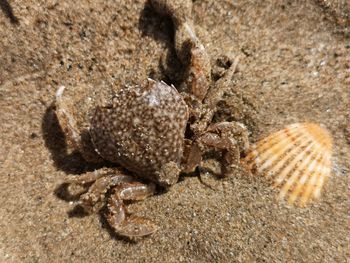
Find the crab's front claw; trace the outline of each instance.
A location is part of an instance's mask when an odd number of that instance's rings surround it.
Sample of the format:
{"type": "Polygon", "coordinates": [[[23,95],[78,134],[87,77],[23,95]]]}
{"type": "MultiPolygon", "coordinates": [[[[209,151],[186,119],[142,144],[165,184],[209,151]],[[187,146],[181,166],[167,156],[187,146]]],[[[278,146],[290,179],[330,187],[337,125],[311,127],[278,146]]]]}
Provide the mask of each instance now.
{"type": "Polygon", "coordinates": [[[88,113],[90,108],[93,106],[89,94],[91,87],[82,85],[69,90],[68,90],[63,86],[59,87],[56,92],[55,101],[55,110],[58,121],[66,139],[67,144],[71,150],[76,150],[80,152],[85,160],[92,163],[102,163],[103,161],[101,157],[95,152],[88,129],[89,117],[88,113]]]}
{"type": "Polygon", "coordinates": [[[131,183],[125,183],[120,185],[116,187],[114,195],[111,196],[108,203],[108,207],[109,213],[107,216],[107,220],[110,225],[115,231],[119,235],[129,237],[129,238],[146,236],[151,234],[157,231],[158,227],[153,223],[147,219],[131,215],[132,216],[127,215],[123,200],[142,200],[153,194],[155,190],[155,184],[148,184],[148,185],[137,182],[133,182],[131,183]]]}

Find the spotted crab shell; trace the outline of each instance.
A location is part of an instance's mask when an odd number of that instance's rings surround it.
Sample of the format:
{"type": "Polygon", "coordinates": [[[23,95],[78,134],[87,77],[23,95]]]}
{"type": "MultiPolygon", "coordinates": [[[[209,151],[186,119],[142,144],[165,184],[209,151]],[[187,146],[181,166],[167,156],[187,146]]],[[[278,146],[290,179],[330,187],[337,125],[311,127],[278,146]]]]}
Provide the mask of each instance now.
{"type": "Polygon", "coordinates": [[[97,152],[105,159],[123,166],[141,177],[147,178],[161,185],[170,185],[176,183],[179,174],[170,177],[171,172],[166,172],[167,179],[160,176],[162,171],[171,165],[179,166],[183,155],[184,137],[188,116],[188,107],[182,97],[175,88],[164,83],[148,79],[147,84],[133,87],[124,87],[117,92],[112,100],[111,104],[105,107],[97,107],[91,121],[90,132],[93,143],[97,152]]]}
{"type": "Polygon", "coordinates": [[[262,174],[273,181],[273,186],[281,188],[279,195],[279,199],[288,198],[288,204],[294,204],[299,198],[299,206],[305,206],[311,199],[320,197],[321,191],[326,179],[331,176],[332,164],[331,160],[333,143],[329,132],[315,123],[296,123],[290,125],[279,131],[272,134],[252,145],[250,150],[244,161],[250,169],[254,171],[258,174],[262,174]]]}

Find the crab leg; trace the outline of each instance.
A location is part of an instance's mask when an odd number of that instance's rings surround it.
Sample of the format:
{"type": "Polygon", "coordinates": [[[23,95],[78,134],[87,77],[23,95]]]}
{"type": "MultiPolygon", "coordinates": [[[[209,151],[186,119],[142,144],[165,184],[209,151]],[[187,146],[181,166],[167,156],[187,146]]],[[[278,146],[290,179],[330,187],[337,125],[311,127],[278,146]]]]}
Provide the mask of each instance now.
{"type": "Polygon", "coordinates": [[[183,163],[183,167],[182,168],[183,172],[188,173],[193,172],[200,163],[202,159],[202,151],[199,146],[198,143],[193,143],[188,140],[185,141],[184,157],[182,163],[183,163]]]}
{"type": "Polygon", "coordinates": [[[249,146],[248,135],[246,130],[244,126],[234,122],[223,122],[210,125],[205,133],[198,139],[198,143],[203,152],[207,146],[212,147],[222,150],[225,150],[224,157],[226,172],[226,174],[231,174],[233,169],[239,169],[239,167],[235,164],[239,163],[240,157],[240,153],[239,149],[242,149],[244,152],[249,146]],[[243,138],[238,141],[234,138],[243,138]]]}
{"type": "Polygon", "coordinates": [[[67,101],[63,98],[63,94],[65,90],[65,86],[60,86],[56,92],[55,102],[56,108],[56,114],[60,124],[63,130],[67,132],[69,136],[68,137],[75,148],[81,150],[82,146],[81,138],[79,130],[76,121],[72,115],[67,109],[69,109],[69,105],[67,101]]]}
{"type": "Polygon", "coordinates": [[[142,200],[153,194],[155,190],[155,185],[152,183],[147,185],[142,183],[136,182],[128,182],[117,186],[115,189],[115,193],[109,198],[108,206],[109,214],[107,215],[107,219],[111,227],[115,230],[118,235],[129,237],[138,237],[145,236],[151,234],[157,230],[157,226],[147,219],[141,217],[133,216],[127,216],[125,207],[122,200],[142,200]]]}
{"type": "Polygon", "coordinates": [[[80,197],[80,204],[86,212],[90,213],[98,210],[102,205],[102,201],[106,192],[112,187],[119,184],[132,181],[135,179],[131,176],[122,174],[118,169],[103,169],[87,173],[81,176],[67,180],[68,183],[80,185],[84,185],[88,183],[94,182],[91,186],[87,192],[80,197]]]}
{"type": "Polygon", "coordinates": [[[222,78],[221,78],[216,82],[215,86],[210,89],[205,99],[205,104],[209,106],[212,109],[216,107],[217,103],[221,100],[223,96],[226,91],[227,90],[222,87],[227,87],[227,89],[231,87],[231,85],[226,85],[225,82],[231,82],[234,75],[237,69],[239,63],[240,57],[241,56],[237,56],[234,60],[232,64],[227,70],[222,78]]]}
{"type": "Polygon", "coordinates": [[[84,185],[95,181],[101,177],[105,175],[106,175],[105,172],[106,171],[96,170],[92,172],[88,172],[82,175],[76,176],[71,176],[64,182],[66,183],[82,185],[84,185]]]}
{"type": "Polygon", "coordinates": [[[238,122],[229,122],[225,121],[223,122],[215,123],[210,125],[207,129],[207,132],[213,132],[211,133],[221,134],[222,137],[227,138],[233,140],[233,139],[237,140],[237,138],[241,138],[237,141],[239,148],[242,152],[246,152],[248,150],[249,146],[248,132],[246,127],[242,124],[238,122]]]}
{"type": "Polygon", "coordinates": [[[240,57],[237,56],[230,67],[226,72],[224,76],[216,82],[215,86],[209,89],[203,104],[207,107],[205,112],[202,116],[198,121],[191,125],[191,129],[196,135],[203,133],[206,129],[211,121],[215,113],[218,102],[220,101],[224,94],[231,85],[226,84],[227,81],[231,82],[233,76],[236,71],[239,61],[240,57]]]}
{"type": "Polygon", "coordinates": [[[88,192],[81,196],[80,200],[80,204],[84,207],[85,211],[90,213],[98,210],[102,207],[103,203],[102,200],[103,200],[106,193],[111,187],[125,182],[129,182],[136,179],[133,178],[133,177],[125,175],[116,175],[109,177],[110,176],[105,176],[98,179],[93,183],[88,192]]]}
{"type": "Polygon", "coordinates": [[[191,44],[192,46],[190,52],[190,56],[191,56],[190,60],[189,71],[189,83],[191,87],[191,92],[199,101],[203,101],[203,100],[207,94],[210,84],[211,75],[211,71],[210,58],[203,45],[196,36],[193,29],[186,23],[184,23],[183,29],[189,36],[192,42],[191,44]]]}
{"type": "Polygon", "coordinates": [[[134,177],[126,175],[119,169],[115,168],[102,168],[92,172],[88,172],[82,175],[78,176],[71,176],[64,182],[68,183],[80,185],[84,185],[95,181],[102,177],[106,177],[106,176],[110,177],[111,181],[113,185],[117,185],[118,184],[120,179],[128,177],[130,180],[134,177]]]}

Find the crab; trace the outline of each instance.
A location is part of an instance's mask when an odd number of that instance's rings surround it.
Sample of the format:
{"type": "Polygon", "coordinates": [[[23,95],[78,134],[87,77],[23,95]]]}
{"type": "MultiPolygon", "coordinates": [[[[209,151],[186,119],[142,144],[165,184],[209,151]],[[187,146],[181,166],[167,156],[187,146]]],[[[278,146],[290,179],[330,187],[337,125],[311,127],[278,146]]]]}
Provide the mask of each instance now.
{"type": "MultiPolygon", "coordinates": [[[[104,91],[102,96],[96,94],[96,89],[86,86],[81,86],[71,90],[61,86],[56,93],[56,115],[70,145],[81,153],[88,162],[100,163],[106,161],[116,164],[116,168],[105,168],[69,179],[67,183],[82,185],[91,184],[87,192],[80,197],[80,203],[88,213],[97,211],[105,204],[108,194],[107,209],[107,221],[117,234],[129,238],[145,236],[153,233],[159,228],[148,219],[128,214],[124,204],[125,200],[142,200],[154,194],[157,186],[167,188],[177,183],[180,173],[192,173],[200,166],[206,167],[209,162],[216,158],[215,164],[220,164],[219,173],[223,176],[232,175],[239,166],[241,153],[246,151],[249,146],[247,129],[242,123],[228,121],[214,122],[213,117],[217,109],[217,104],[229,86],[237,67],[238,57],[231,65],[222,78],[215,82],[210,77],[210,61],[204,47],[196,36],[192,26],[184,19],[173,18],[178,23],[175,28],[182,28],[181,38],[189,44],[189,75],[186,84],[188,90],[180,93],[175,87],[164,82],[149,79],[137,86],[124,86],[115,91],[104,91]],[[108,99],[109,94],[113,94],[112,98],[108,99]]],[[[173,10],[171,1],[153,1],[157,9],[173,10]]]]}

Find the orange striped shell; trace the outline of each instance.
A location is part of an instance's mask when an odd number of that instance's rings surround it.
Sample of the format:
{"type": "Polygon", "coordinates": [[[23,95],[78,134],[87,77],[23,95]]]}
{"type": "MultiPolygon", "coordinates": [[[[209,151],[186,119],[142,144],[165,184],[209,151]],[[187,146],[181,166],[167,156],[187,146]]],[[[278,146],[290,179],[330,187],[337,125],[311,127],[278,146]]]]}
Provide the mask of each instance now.
{"type": "Polygon", "coordinates": [[[299,197],[299,203],[302,207],[311,199],[320,197],[321,190],[326,179],[330,176],[332,167],[331,157],[332,153],[332,139],[328,131],[324,129],[317,124],[311,123],[296,123],[290,125],[279,131],[272,134],[253,145],[248,154],[244,159],[249,169],[254,170],[259,174],[263,174],[267,177],[272,179],[274,187],[281,187],[279,195],[280,200],[287,197],[289,204],[294,204],[299,197]]]}

